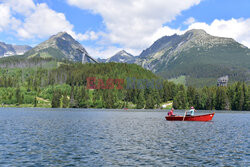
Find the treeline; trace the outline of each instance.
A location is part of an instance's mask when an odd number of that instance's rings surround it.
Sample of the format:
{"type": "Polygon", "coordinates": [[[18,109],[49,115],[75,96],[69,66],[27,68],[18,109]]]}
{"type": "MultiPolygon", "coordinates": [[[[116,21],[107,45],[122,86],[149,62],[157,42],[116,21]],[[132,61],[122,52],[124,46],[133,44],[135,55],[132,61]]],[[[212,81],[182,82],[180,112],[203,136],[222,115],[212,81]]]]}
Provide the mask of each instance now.
{"type": "Polygon", "coordinates": [[[206,87],[202,88],[186,87],[183,85],[175,84],[166,80],[162,82],[162,87],[153,88],[145,87],[145,89],[133,88],[126,89],[126,78],[146,79],[150,80],[159,78],[149,71],[141,67],[134,64],[113,63],[101,64],[70,64],[72,65],[61,64],[59,68],[52,69],[36,68],[30,68],[22,69],[18,68],[12,69],[0,69],[0,103],[4,105],[22,105],[27,104],[37,107],[45,107],[41,104],[49,104],[49,107],[58,108],[58,107],[65,108],[126,108],[149,109],[160,108],[162,104],[173,100],[173,107],[177,109],[186,109],[193,105],[196,109],[213,110],[211,109],[222,110],[250,110],[250,87],[242,82],[238,82],[226,87],[206,87]],[[115,89],[118,85],[114,82],[114,89],[86,89],[87,77],[95,77],[98,79],[103,79],[104,83],[108,78],[117,79],[125,79],[124,89],[115,89]]]}
{"type": "Polygon", "coordinates": [[[173,105],[174,108],[180,108],[184,109],[190,107],[188,106],[193,106],[197,109],[204,110],[214,110],[212,109],[221,110],[241,110],[250,111],[250,86],[248,86],[243,82],[237,82],[227,87],[206,87],[198,89],[191,87],[183,88],[179,90],[177,94],[174,98],[173,105]]]}

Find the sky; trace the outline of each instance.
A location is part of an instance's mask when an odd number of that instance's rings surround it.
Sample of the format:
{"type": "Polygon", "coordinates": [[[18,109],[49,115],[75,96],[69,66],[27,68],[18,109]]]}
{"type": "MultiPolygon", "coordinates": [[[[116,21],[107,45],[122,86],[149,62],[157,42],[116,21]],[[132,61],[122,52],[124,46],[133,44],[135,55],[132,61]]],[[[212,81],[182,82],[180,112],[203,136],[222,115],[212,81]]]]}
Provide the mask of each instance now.
{"type": "Polygon", "coordinates": [[[250,48],[250,0],[244,0],[173,0],[0,0],[0,41],[11,44],[22,44],[34,46],[46,40],[51,36],[63,31],[67,32],[84,46],[91,56],[95,58],[107,58],[113,56],[117,51],[124,50],[134,55],[138,55],[155,41],[165,35],[182,34],[191,29],[203,29],[211,35],[232,38],[250,48]]]}

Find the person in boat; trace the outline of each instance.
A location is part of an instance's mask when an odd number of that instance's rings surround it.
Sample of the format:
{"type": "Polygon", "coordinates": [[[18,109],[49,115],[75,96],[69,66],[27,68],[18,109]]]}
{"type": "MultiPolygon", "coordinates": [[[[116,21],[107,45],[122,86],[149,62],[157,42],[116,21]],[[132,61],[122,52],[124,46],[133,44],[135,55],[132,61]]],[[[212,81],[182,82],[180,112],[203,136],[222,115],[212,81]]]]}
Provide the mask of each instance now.
{"type": "Polygon", "coordinates": [[[176,115],[172,112],[174,112],[174,108],[170,108],[172,109],[168,112],[168,116],[174,116],[176,115]]]}
{"type": "Polygon", "coordinates": [[[194,112],[196,111],[194,107],[192,106],[189,111],[188,115],[186,116],[194,116],[194,112]]]}

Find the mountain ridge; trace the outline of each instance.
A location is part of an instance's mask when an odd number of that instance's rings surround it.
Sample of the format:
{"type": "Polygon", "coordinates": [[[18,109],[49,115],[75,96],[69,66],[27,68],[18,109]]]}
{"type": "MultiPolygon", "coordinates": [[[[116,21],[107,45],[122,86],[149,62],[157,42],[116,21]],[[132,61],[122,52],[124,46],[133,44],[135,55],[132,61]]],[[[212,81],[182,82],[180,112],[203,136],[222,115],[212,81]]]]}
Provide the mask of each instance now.
{"type": "Polygon", "coordinates": [[[135,62],[136,57],[129,53],[124,50],[122,50],[118,52],[114,55],[107,59],[106,60],[105,62],[114,62],[127,63],[131,64],[135,62]]]}
{"type": "Polygon", "coordinates": [[[2,57],[6,57],[16,55],[21,55],[25,53],[27,51],[33,48],[27,45],[17,45],[7,44],[4,42],[0,42],[0,58],[2,57]]]}
{"type": "Polygon", "coordinates": [[[205,80],[213,78],[215,83],[216,78],[225,75],[229,75],[230,79],[237,80],[248,81],[250,77],[249,70],[250,72],[250,49],[231,38],[218,37],[210,35],[203,30],[199,30],[193,29],[181,35],[164,36],[156,41],[148,48],[141,53],[136,61],[136,64],[140,65],[167,79],[175,78],[180,76],[184,76],[197,79],[198,78],[202,78],[205,80]]]}
{"type": "MultiPolygon", "coordinates": [[[[52,60],[56,62],[59,60],[64,61],[87,63],[100,63],[113,62],[135,64],[139,65],[153,72],[158,75],[167,79],[171,79],[185,76],[184,77],[187,84],[196,86],[201,84],[206,85],[215,85],[218,77],[229,75],[230,81],[242,81],[246,82],[250,81],[250,49],[231,38],[213,36],[200,29],[192,29],[180,35],[175,34],[170,36],[164,36],[157,40],[150,46],[147,49],[143,50],[139,56],[134,56],[123,49],[107,59],[103,59],[99,58],[96,60],[90,56],[86,50],[82,45],[66,32],[61,32],[52,36],[47,40],[41,43],[21,56],[18,56],[27,63],[27,61],[32,59],[34,65],[38,61],[43,61],[46,59],[45,63],[52,60]]],[[[10,64],[14,67],[16,63],[12,64],[15,57],[11,59],[1,59],[10,64]]]]}
{"type": "Polygon", "coordinates": [[[85,48],[77,41],[70,35],[66,32],[60,32],[57,34],[52,36],[47,40],[41,43],[26,53],[25,54],[25,55],[30,56],[36,56],[37,53],[39,53],[46,57],[53,57],[59,59],[65,60],[69,60],[74,62],[91,63],[96,63],[97,61],[89,55],[85,48]]]}

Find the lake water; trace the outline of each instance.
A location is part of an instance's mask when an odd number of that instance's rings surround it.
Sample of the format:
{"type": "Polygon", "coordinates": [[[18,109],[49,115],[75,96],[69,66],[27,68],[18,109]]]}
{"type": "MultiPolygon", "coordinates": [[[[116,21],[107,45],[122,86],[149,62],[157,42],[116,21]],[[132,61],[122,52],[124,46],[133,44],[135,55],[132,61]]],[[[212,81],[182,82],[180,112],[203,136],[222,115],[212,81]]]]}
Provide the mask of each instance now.
{"type": "Polygon", "coordinates": [[[165,120],[166,112],[139,112],[100,110],[49,109],[30,109],[0,108],[0,166],[183,166],[250,166],[250,113],[238,112],[240,113],[216,113],[212,122],[170,122],[165,120]]]}

